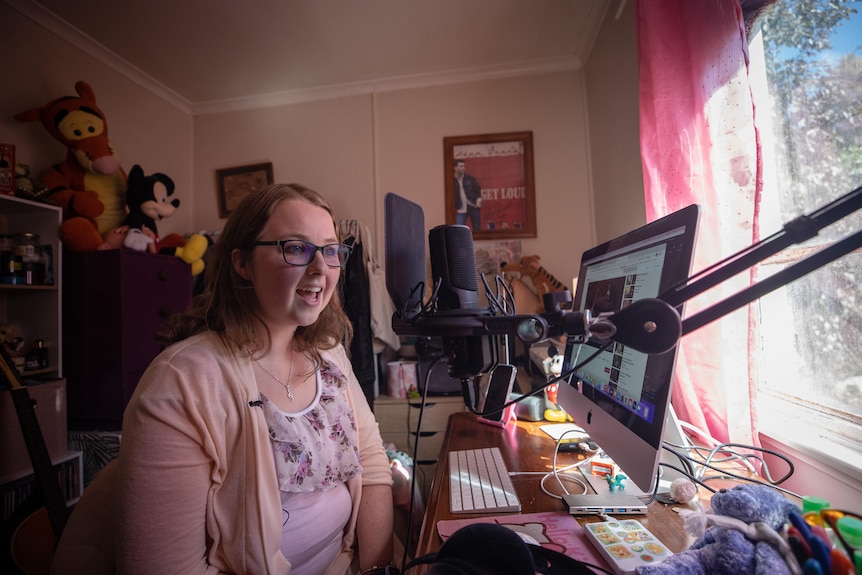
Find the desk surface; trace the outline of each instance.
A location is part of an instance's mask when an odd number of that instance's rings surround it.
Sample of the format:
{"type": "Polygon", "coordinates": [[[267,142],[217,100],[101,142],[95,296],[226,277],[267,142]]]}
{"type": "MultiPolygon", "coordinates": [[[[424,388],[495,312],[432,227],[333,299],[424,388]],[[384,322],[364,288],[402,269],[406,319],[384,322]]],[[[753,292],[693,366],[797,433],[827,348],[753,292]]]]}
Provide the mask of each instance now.
{"type": "MultiPolygon", "coordinates": [[[[500,448],[510,472],[525,471],[549,472],[552,468],[554,441],[541,430],[540,426],[548,422],[529,422],[519,421],[503,429],[479,422],[472,413],[459,413],[450,417],[439,460],[420,533],[416,556],[438,551],[441,544],[436,528],[437,521],[472,517],[464,514],[454,515],[449,512],[449,489],[448,466],[448,452],[454,450],[496,446],[500,448]]],[[[683,529],[682,518],[668,505],[654,502],[649,505],[647,515],[634,515],[630,517],[640,521],[672,551],[678,552],[688,547],[694,540],[683,529]]],[[[563,502],[544,493],[540,486],[541,475],[513,475],[512,480],[522,505],[522,514],[563,510],[563,502]]],[[[559,453],[557,466],[575,463],[578,458],[574,453],[559,453]]],[[[581,524],[603,520],[597,516],[575,516],[581,524]]],[[[545,486],[550,490],[556,486],[554,481],[546,481],[545,486]]],[[[573,484],[568,490],[577,493],[578,486],[573,484]]]]}

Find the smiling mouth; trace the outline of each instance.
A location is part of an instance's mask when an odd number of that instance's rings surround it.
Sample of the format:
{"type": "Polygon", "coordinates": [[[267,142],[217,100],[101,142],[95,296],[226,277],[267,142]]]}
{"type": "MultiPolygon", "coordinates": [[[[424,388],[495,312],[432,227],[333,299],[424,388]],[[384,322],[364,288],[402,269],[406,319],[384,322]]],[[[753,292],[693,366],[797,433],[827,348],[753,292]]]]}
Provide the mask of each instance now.
{"type": "Polygon", "coordinates": [[[318,296],[322,292],[322,288],[318,287],[312,288],[301,288],[297,289],[297,293],[304,296],[313,298],[318,296]]]}

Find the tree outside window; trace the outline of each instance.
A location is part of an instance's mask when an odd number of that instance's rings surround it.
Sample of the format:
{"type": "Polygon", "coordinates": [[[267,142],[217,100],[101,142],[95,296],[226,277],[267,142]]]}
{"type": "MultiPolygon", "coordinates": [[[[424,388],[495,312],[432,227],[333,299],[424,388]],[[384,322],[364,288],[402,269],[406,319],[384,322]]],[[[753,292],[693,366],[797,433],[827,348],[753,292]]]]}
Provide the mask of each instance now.
{"type": "MultiPolygon", "coordinates": [[[[778,230],[783,223],[813,211],[862,185],[862,3],[836,0],[782,0],[773,5],[751,43],[751,68],[764,156],[764,188],[760,220],[763,238],[778,230]]],[[[761,299],[757,304],[761,348],[756,351],[760,396],[766,398],[760,411],[763,419],[768,413],[802,406],[827,422],[833,433],[862,446],[862,255],[857,251],[761,299]]],[[[862,229],[862,213],[857,213],[821,231],[817,237],[764,263],[757,272],[763,278],[825,245],[862,229]]]]}

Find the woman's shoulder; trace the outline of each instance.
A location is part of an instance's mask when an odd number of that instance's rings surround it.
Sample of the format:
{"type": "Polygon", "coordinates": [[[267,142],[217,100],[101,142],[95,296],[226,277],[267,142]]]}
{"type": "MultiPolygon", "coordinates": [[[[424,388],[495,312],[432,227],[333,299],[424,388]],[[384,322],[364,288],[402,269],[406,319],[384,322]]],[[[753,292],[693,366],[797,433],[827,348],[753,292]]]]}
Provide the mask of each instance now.
{"type": "Polygon", "coordinates": [[[151,362],[137,386],[152,393],[164,393],[177,392],[183,389],[205,394],[222,394],[232,388],[245,388],[248,384],[243,375],[245,367],[242,355],[230,349],[216,333],[201,333],[170,345],[151,362]],[[236,382],[228,386],[224,382],[236,382]]]}
{"type": "Polygon", "coordinates": [[[218,366],[236,366],[237,351],[231,351],[228,346],[219,335],[213,332],[203,332],[169,345],[153,360],[152,365],[165,364],[186,370],[193,369],[212,368],[218,366]]]}
{"type": "Polygon", "coordinates": [[[350,363],[346,350],[343,345],[340,343],[333,347],[328,349],[320,349],[318,350],[322,359],[336,364],[341,367],[346,365],[350,365],[350,363]]]}
{"type": "Polygon", "coordinates": [[[186,354],[202,349],[210,351],[225,350],[225,344],[216,332],[209,331],[205,331],[168,345],[159,356],[172,356],[186,354]]]}

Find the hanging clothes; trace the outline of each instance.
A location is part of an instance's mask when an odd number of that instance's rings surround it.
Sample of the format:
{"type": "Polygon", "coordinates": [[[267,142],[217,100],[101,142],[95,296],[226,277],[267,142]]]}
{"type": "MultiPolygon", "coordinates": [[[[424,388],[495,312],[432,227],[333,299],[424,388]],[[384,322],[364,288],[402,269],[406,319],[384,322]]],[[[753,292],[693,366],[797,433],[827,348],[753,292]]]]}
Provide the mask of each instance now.
{"type": "Polygon", "coordinates": [[[375,257],[370,231],[364,226],[364,234],[365,240],[363,253],[365,257],[365,265],[369,283],[369,293],[371,309],[371,326],[374,339],[374,347],[375,353],[382,353],[387,346],[397,352],[401,347],[400,339],[392,327],[392,319],[395,312],[395,307],[386,287],[385,270],[380,266],[375,257]]]}
{"type": "Polygon", "coordinates": [[[361,233],[361,227],[356,220],[339,221],[342,241],[353,248],[351,255],[342,271],[339,291],[342,305],[353,327],[354,334],[350,347],[350,357],[353,370],[370,405],[373,405],[374,395],[374,385],[376,378],[376,363],[373,345],[373,336],[371,328],[371,308],[361,233]]]}

